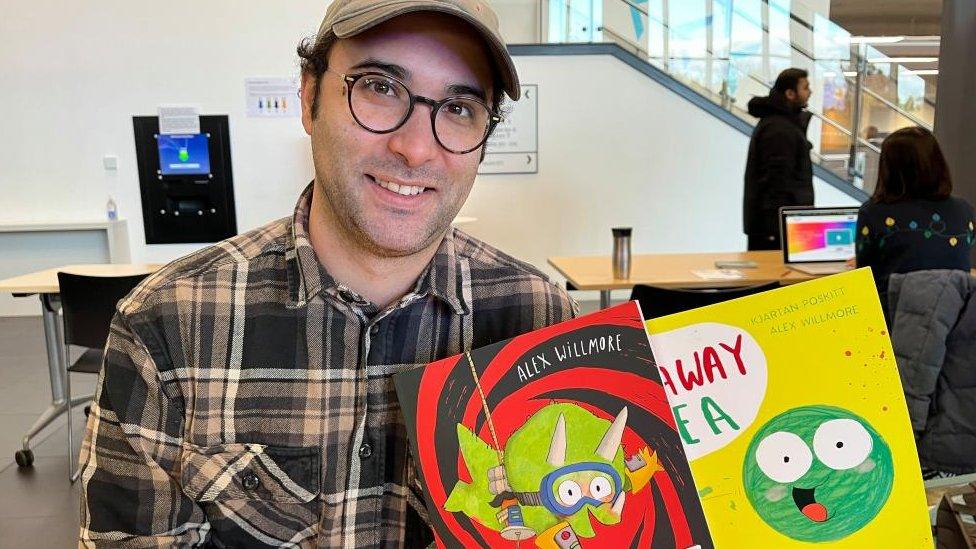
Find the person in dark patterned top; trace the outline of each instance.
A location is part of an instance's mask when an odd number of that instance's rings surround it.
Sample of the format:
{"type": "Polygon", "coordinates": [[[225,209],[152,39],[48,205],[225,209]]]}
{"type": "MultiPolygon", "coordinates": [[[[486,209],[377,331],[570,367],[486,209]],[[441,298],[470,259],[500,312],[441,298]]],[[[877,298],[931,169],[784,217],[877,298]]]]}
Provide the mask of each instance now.
{"type": "Polygon", "coordinates": [[[502,92],[517,100],[520,86],[490,8],[480,0],[337,0],[331,4],[316,39],[301,45],[303,124],[311,139],[315,178],[299,198],[293,215],[179,259],[149,277],[117,306],[81,453],[81,547],[421,547],[433,541],[392,380],[395,373],[568,319],[578,314],[575,303],[540,271],[450,227],[470,191],[486,140],[496,122],[502,92]]]}
{"type": "Polygon", "coordinates": [[[860,208],[857,222],[856,263],[858,267],[871,266],[882,303],[886,304],[888,279],[891,274],[933,269],[955,269],[969,271],[972,267],[970,251],[974,243],[974,211],[972,206],[962,198],[951,196],[952,184],[947,164],[934,135],[921,127],[908,127],[894,132],[882,142],[877,185],[871,199],[860,208]]]}

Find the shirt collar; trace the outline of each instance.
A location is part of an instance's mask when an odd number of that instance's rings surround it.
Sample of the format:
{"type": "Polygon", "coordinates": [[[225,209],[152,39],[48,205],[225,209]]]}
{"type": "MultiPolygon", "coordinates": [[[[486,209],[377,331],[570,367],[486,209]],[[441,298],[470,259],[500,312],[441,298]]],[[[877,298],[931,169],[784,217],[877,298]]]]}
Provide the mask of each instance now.
{"type": "Polygon", "coordinates": [[[307,186],[298,199],[294,212],[292,225],[286,252],[286,256],[289,297],[292,304],[297,307],[303,307],[325,288],[336,286],[336,282],[320,263],[312,246],[308,232],[309,214],[311,207],[312,192],[314,185],[314,181],[307,186]]]}
{"type": "Polygon", "coordinates": [[[429,290],[430,294],[450,305],[456,314],[462,315],[470,313],[469,303],[465,296],[465,289],[470,288],[469,271],[466,264],[462,264],[457,252],[458,245],[455,227],[450,227],[427,268],[418,280],[417,293],[424,293],[429,290]]]}
{"type": "MultiPolygon", "coordinates": [[[[303,307],[324,289],[333,295],[339,289],[339,285],[320,263],[309,238],[308,227],[314,181],[301,194],[295,207],[291,232],[286,250],[287,275],[290,305],[297,307],[303,307]]],[[[411,294],[420,295],[430,294],[448,304],[456,314],[463,315],[470,311],[468,300],[464,297],[464,289],[469,286],[468,269],[462,267],[457,251],[455,229],[450,227],[427,268],[422,272],[411,294]]]]}

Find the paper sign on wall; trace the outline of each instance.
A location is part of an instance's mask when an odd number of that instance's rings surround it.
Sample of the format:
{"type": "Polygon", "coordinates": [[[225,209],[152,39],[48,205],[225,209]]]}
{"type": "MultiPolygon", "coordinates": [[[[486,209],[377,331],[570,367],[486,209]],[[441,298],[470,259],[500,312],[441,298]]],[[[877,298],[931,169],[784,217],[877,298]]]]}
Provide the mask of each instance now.
{"type": "Polygon", "coordinates": [[[538,84],[526,84],[521,86],[522,94],[520,100],[510,104],[510,112],[505,115],[505,120],[496,127],[487,144],[487,153],[479,168],[479,174],[499,174],[538,173],[538,84]]]}
{"type": "Polygon", "coordinates": [[[298,94],[299,86],[299,81],[297,77],[254,77],[245,79],[245,91],[248,117],[273,118],[280,118],[297,117],[300,112],[300,102],[298,94]]]}
{"type": "Polygon", "coordinates": [[[162,105],[157,108],[159,124],[159,133],[163,135],[181,134],[190,135],[200,134],[199,108],[194,106],[178,105],[162,105]]]}

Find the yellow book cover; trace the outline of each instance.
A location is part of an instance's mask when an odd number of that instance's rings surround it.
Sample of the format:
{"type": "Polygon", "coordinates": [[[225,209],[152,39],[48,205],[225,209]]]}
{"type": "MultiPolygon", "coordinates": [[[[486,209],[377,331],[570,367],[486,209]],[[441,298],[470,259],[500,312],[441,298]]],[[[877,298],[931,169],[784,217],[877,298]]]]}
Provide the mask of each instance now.
{"type": "Polygon", "coordinates": [[[878,547],[931,548],[933,544],[922,479],[906,405],[888,333],[870,270],[860,269],[646,322],[652,348],[689,461],[716,547],[803,547],[815,544],[855,548],[878,547]]]}

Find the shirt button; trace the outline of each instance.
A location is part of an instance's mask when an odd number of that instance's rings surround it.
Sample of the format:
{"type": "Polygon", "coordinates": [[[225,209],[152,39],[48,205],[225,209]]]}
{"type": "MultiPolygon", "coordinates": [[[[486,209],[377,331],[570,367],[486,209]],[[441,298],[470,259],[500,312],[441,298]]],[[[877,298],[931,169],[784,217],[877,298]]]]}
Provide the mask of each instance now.
{"type": "Polygon", "coordinates": [[[257,488],[260,484],[260,479],[253,473],[249,472],[244,475],[242,480],[243,486],[246,490],[253,490],[257,488]]]}
{"type": "Polygon", "coordinates": [[[370,458],[373,451],[371,445],[367,443],[361,445],[359,452],[359,457],[364,460],[370,458]]]}
{"type": "Polygon", "coordinates": [[[370,330],[370,333],[375,336],[376,335],[379,333],[380,329],[379,325],[373,325],[370,330]]]}

